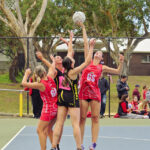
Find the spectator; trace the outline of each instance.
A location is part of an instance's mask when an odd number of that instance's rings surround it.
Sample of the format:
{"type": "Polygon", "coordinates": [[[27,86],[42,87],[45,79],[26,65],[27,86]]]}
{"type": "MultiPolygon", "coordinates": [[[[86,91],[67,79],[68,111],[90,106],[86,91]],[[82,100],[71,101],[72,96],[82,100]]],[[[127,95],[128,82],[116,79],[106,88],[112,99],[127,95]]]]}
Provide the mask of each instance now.
{"type": "Polygon", "coordinates": [[[139,102],[138,104],[138,99],[136,95],[135,97],[134,95],[133,100],[131,103],[132,113],[137,114],[139,113],[138,106],[139,102]]]}
{"type": "Polygon", "coordinates": [[[136,86],[135,84],[135,88],[132,93],[132,97],[137,96],[139,102],[140,100],[140,96],[141,96],[139,91],[139,87],[141,87],[137,84],[136,86]]]}
{"type": "Polygon", "coordinates": [[[142,93],[143,97],[143,100],[146,100],[146,93],[148,90],[146,84],[145,86],[144,84],[142,93]]]}
{"type": "Polygon", "coordinates": [[[98,87],[100,88],[101,98],[101,104],[100,117],[103,118],[104,116],[106,104],[106,93],[109,88],[109,86],[108,82],[104,76],[103,75],[102,73],[101,76],[98,82],[98,87]]]}
{"type": "MultiPolygon", "coordinates": [[[[39,90],[36,89],[26,88],[23,90],[29,90],[29,95],[31,96],[33,111],[33,117],[37,119],[40,118],[41,114],[42,106],[43,106],[43,102],[40,95],[39,90]]],[[[35,73],[33,73],[32,77],[30,79],[30,83],[35,82],[37,82],[37,79],[35,73]]]]}
{"type": "Polygon", "coordinates": [[[138,119],[148,119],[150,118],[146,115],[147,116],[143,115],[140,115],[131,113],[132,108],[128,108],[128,105],[129,97],[126,93],[125,95],[123,95],[119,104],[118,111],[119,117],[122,118],[138,119]]]}
{"type": "Polygon", "coordinates": [[[121,99],[122,95],[123,95],[127,94],[128,96],[129,87],[126,82],[127,80],[127,76],[125,75],[121,75],[121,79],[117,81],[117,86],[118,98],[121,99]]]}

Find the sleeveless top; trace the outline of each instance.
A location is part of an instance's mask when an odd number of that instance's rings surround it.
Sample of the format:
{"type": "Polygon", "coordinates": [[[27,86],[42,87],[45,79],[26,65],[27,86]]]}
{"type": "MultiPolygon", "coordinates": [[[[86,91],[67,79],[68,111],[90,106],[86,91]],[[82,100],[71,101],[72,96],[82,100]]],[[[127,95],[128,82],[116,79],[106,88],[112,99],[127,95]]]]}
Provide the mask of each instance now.
{"type": "Polygon", "coordinates": [[[43,91],[40,91],[41,98],[43,101],[43,106],[42,113],[51,113],[52,115],[56,113],[57,113],[57,103],[56,105],[57,101],[57,92],[56,85],[54,81],[51,77],[46,77],[49,79],[47,80],[43,80],[39,81],[43,84],[44,84],[45,88],[45,91],[41,92],[43,91]]]}
{"type": "Polygon", "coordinates": [[[101,96],[100,91],[98,85],[98,81],[101,75],[102,71],[102,64],[94,65],[93,64],[93,60],[89,66],[88,66],[83,70],[80,82],[80,86],[79,97],[80,100],[85,100],[89,99],[101,101],[101,96]]]}
{"type": "Polygon", "coordinates": [[[59,93],[60,95],[62,88],[61,90],[60,81],[63,76],[64,76],[63,72],[62,72],[58,69],[56,67],[57,73],[57,74],[54,80],[55,80],[56,85],[57,89],[57,93],[59,97],[59,93]]]}
{"type": "Polygon", "coordinates": [[[78,78],[75,80],[71,80],[70,78],[70,82],[72,82],[66,86],[68,87],[64,87],[62,84],[62,83],[64,79],[64,78],[63,76],[60,80],[60,88],[62,89],[61,92],[61,93],[58,97],[58,102],[61,101],[67,102],[68,103],[72,103],[73,106],[75,106],[76,101],[79,101],[78,92],[78,78]]]}

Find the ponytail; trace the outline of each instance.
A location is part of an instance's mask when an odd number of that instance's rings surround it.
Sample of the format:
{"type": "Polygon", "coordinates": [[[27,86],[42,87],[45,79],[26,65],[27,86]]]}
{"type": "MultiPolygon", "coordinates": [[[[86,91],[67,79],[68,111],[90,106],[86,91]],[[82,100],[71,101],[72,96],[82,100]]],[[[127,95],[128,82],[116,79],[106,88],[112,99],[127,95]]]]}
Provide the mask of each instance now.
{"type": "Polygon", "coordinates": [[[65,68],[64,76],[64,80],[63,80],[62,84],[65,88],[69,83],[69,85],[72,84],[71,81],[68,76],[68,71],[69,73],[70,69],[72,69],[71,65],[72,63],[71,59],[69,57],[65,57],[62,63],[64,68],[65,68]]]}

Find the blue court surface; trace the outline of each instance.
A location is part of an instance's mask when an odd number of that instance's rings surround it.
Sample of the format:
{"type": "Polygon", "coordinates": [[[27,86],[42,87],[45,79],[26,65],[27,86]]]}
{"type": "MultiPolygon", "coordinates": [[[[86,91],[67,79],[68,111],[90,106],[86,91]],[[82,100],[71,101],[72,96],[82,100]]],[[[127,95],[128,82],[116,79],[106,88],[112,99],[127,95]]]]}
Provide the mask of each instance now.
{"type": "MultiPolygon", "coordinates": [[[[133,127],[129,126],[117,126],[119,127],[113,126],[102,126],[100,129],[99,137],[98,138],[96,150],[149,150],[150,148],[150,127],[148,126],[133,127]]],[[[24,126],[2,149],[3,150],[40,150],[40,146],[37,135],[35,126],[24,126]]],[[[76,150],[72,127],[69,126],[65,126],[64,129],[62,138],[60,144],[60,149],[63,150],[76,150]]],[[[84,140],[85,150],[88,150],[88,148],[91,143],[91,133],[90,126],[86,126],[85,135],[84,140]]],[[[50,150],[51,146],[49,140],[47,143],[47,150],[50,150]]]]}

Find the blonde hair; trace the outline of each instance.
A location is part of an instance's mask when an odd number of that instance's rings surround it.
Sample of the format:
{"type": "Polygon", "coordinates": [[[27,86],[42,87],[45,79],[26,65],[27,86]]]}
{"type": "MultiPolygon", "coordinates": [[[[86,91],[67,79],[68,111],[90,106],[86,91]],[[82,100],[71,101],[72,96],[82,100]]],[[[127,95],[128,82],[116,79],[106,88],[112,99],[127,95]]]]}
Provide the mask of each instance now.
{"type": "Polygon", "coordinates": [[[41,65],[37,66],[36,65],[35,71],[34,71],[37,76],[37,82],[40,82],[41,78],[43,78],[45,76],[46,72],[45,68],[41,65]]]}

